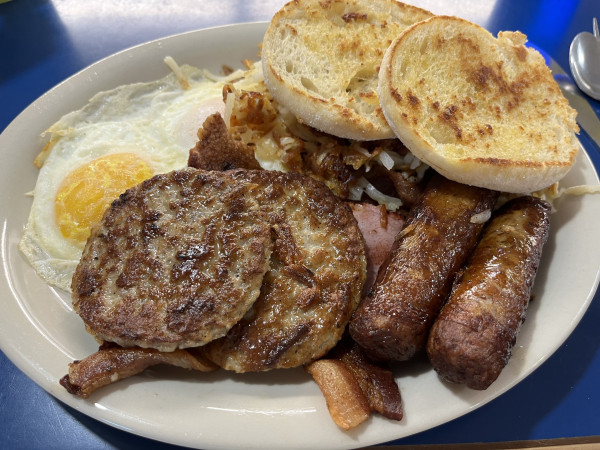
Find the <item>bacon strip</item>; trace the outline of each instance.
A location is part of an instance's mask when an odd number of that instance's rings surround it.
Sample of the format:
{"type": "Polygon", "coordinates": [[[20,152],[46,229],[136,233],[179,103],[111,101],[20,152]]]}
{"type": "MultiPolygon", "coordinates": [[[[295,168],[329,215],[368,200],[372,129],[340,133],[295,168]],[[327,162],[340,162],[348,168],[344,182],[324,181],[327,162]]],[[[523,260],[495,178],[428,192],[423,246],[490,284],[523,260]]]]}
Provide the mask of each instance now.
{"type": "Polygon", "coordinates": [[[331,418],[341,429],[348,430],[354,428],[366,420],[373,411],[379,413],[387,418],[400,421],[403,417],[403,404],[401,394],[392,372],[385,363],[378,363],[368,360],[358,345],[347,336],[324,358],[306,365],[306,369],[312,376],[325,398],[331,418]]]}
{"type": "Polygon", "coordinates": [[[370,408],[368,402],[352,372],[341,361],[332,359],[323,359],[312,362],[306,366],[306,370],[310,373],[320,389],[325,398],[329,413],[332,419],[341,429],[348,430],[354,428],[367,420],[370,414],[370,408]]]}
{"type": "Polygon", "coordinates": [[[392,372],[384,363],[376,363],[368,359],[357,344],[349,340],[341,354],[336,357],[352,372],[360,387],[367,399],[371,410],[377,412],[387,418],[400,421],[403,417],[403,404],[401,394],[392,372]]]}
{"type": "Polygon", "coordinates": [[[67,391],[82,398],[87,398],[91,393],[100,388],[114,382],[140,373],[149,367],[160,364],[166,364],[192,370],[206,372],[215,371],[218,367],[194,349],[186,350],[176,350],[172,352],[161,352],[155,349],[114,347],[108,348],[102,348],[98,351],[82,360],[77,360],[69,364],[68,374],[61,378],[60,383],[67,391]]]}

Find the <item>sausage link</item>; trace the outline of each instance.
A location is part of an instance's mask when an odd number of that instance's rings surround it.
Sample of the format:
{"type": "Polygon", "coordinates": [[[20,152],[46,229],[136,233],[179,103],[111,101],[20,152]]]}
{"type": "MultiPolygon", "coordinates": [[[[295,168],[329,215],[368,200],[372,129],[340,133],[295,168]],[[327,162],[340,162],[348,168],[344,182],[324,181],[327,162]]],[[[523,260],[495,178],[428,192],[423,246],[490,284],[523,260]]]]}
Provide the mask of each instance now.
{"type": "Polygon", "coordinates": [[[550,205],[542,200],[528,196],[512,200],[499,209],[482,234],[482,239],[475,249],[466,266],[454,283],[450,297],[433,326],[427,344],[427,352],[433,366],[440,376],[449,381],[466,384],[470,388],[482,390],[487,388],[497,378],[509,359],[521,325],[524,320],[543,247],[549,232],[550,205]]]}
{"type": "Polygon", "coordinates": [[[372,359],[405,361],[424,348],[429,330],[450,290],[455,275],[475,246],[484,224],[477,216],[492,210],[498,194],[486,189],[463,185],[446,179],[436,174],[431,179],[418,203],[411,209],[406,226],[397,236],[388,257],[379,271],[376,282],[368,296],[364,298],[354,315],[349,328],[352,337],[372,359]]]}

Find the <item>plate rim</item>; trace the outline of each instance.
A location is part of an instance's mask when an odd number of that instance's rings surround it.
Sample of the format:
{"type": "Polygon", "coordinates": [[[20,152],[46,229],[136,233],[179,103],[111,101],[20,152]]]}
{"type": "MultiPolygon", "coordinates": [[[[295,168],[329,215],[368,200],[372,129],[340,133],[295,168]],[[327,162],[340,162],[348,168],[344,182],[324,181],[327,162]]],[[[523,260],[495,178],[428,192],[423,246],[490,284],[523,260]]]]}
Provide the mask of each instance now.
{"type": "MultiPolygon", "coordinates": [[[[177,40],[207,32],[226,32],[232,30],[240,30],[241,27],[256,30],[266,28],[269,22],[259,21],[223,25],[178,33],[156,39],[129,47],[99,60],[78,71],[54,86],[29,105],[11,121],[0,136],[0,142],[12,132],[15,123],[17,124],[30,114],[41,112],[38,108],[40,100],[46,99],[51,95],[57,95],[71,83],[103,66],[106,61],[124,57],[131,53],[138,52],[140,48],[146,48],[168,40],[177,40]]],[[[32,380],[52,396],[78,411],[92,418],[119,429],[127,431],[140,436],[149,437],[155,440],[180,445],[190,445],[189,441],[166,440],[161,436],[153,435],[133,429],[130,425],[126,425],[114,422],[111,418],[99,413],[99,409],[94,409],[98,414],[94,415],[89,412],[85,402],[80,399],[62,395],[57,386],[48,386],[43,384],[52,382],[57,385],[55,378],[41,368],[37,368],[13,347],[7,346],[4,340],[0,340],[0,348],[13,363],[32,380]]],[[[509,390],[540,367],[548,358],[558,350],[559,345],[537,361],[530,371],[520,379],[511,384],[506,385],[484,401],[473,405],[458,416],[437,422],[430,426],[405,434],[394,437],[387,436],[384,441],[373,441],[357,442],[357,444],[364,445],[379,443],[408,436],[440,425],[475,410],[509,390]]],[[[588,297],[579,311],[572,321],[565,339],[572,333],[583,317],[595,295],[600,279],[600,271],[596,270],[595,283],[589,291],[588,297]]],[[[6,256],[6,249],[8,245],[6,231],[8,217],[0,216],[3,221],[3,227],[0,239],[2,253],[1,258],[4,268],[2,282],[6,281],[7,287],[13,291],[6,267],[9,262],[6,256]]],[[[581,151],[579,157],[584,156],[592,169],[597,183],[599,179],[598,169],[593,164],[584,146],[580,141],[581,151]]],[[[213,442],[208,445],[219,446],[219,442],[213,442]]],[[[396,377],[402,386],[402,377],[396,377]]],[[[52,118],[52,123],[61,116],[52,118]]],[[[193,445],[206,445],[202,443],[193,443],[193,445]]],[[[349,448],[345,445],[338,448],[349,448]]],[[[11,294],[16,297],[14,290],[11,294]]],[[[84,103],[88,100],[82,99],[84,103]]]]}

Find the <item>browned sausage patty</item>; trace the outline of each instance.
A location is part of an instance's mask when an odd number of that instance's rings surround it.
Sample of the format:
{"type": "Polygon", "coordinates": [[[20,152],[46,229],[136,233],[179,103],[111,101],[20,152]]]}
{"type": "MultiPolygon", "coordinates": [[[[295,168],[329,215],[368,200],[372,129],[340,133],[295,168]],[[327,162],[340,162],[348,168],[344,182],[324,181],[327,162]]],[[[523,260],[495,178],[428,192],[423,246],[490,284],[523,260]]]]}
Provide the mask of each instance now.
{"type": "Polygon", "coordinates": [[[475,246],[484,223],[478,215],[492,209],[497,198],[497,193],[489,190],[464,185],[446,179],[435,174],[417,204],[411,209],[406,226],[397,236],[389,256],[380,269],[376,282],[369,295],[361,302],[350,323],[350,333],[354,340],[374,359],[403,361],[408,359],[424,347],[430,327],[450,290],[454,276],[475,246]]]}
{"type": "Polygon", "coordinates": [[[256,185],[253,193],[272,226],[274,245],[270,268],[264,279],[260,297],[240,322],[225,337],[206,345],[207,356],[221,367],[238,372],[258,371],[299,366],[323,355],[339,341],[352,314],[359,302],[366,277],[366,253],[364,239],[350,208],[321,183],[303,175],[268,171],[242,171],[232,171],[232,176],[240,182],[256,185]]]}
{"type": "Polygon", "coordinates": [[[550,205],[545,201],[529,196],[512,200],[503,206],[484,230],[482,238],[461,274],[454,283],[450,297],[433,326],[428,340],[427,351],[433,367],[444,379],[465,384],[472,389],[486,389],[498,376],[507,363],[525,315],[543,248],[549,232],[550,205]]]}
{"type": "Polygon", "coordinates": [[[72,281],[74,307],[92,333],[99,339],[114,342],[122,346],[150,347],[164,351],[201,345],[224,335],[243,316],[258,297],[264,276],[268,269],[272,249],[271,226],[261,212],[257,200],[252,194],[254,186],[247,183],[241,183],[222,172],[208,172],[190,168],[156,176],[127,191],[109,207],[101,223],[94,227],[72,281]]]}

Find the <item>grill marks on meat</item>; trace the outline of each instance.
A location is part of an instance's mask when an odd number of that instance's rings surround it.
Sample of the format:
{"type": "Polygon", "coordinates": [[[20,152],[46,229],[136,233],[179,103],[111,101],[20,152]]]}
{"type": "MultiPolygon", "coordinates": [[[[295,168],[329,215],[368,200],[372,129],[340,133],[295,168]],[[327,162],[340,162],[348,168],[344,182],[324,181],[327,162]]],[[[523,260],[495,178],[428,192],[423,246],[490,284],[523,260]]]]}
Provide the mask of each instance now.
{"type": "Polygon", "coordinates": [[[366,254],[364,240],[350,208],[321,183],[299,174],[266,171],[238,170],[219,172],[189,168],[155,177],[126,192],[110,206],[102,222],[92,232],[73,280],[74,307],[96,338],[127,347],[134,346],[169,351],[179,348],[202,346],[208,350],[207,356],[220,366],[240,372],[299,366],[323,355],[337,343],[359,301],[366,276],[366,254]]]}
{"type": "Polygon", "coordinates": [[[454,283],[450,297],[433,326],[427,343],[427,353],[434,368],[443,378],[453,382],[462,383],[473,389],[486,389],[497,378],[509,359],[521,325],[525,318],[534,280],[549,230],[550,205],[545,201],[532,197],[520,197],[505,204],[496,213],[484,231],[481,240],[471,256],[468,263],[454,283]]]}
{"type": "Polygon", "coordinates": [[[109,207],[102,221],[92,231],[73,279],[74,307],[90,330],[98,339],[114,342],[124,347],[135,346],[153,348],[164,351],[201,345],[224,335],[246,312],[259,295],[263,278],[269,267],[269,260],[272,249],[271,228],[251,194],[252,186],[235,182],[219,173],[185,169],[154,177],[127,191],[109,207]]]}
{"type": "Polygon", "coordinates": [[[364,240],[349,207],[321,183],[296,173],[282,173],[267,171],[240,171],[231,172],[232,177],[243,183],[250,183],[257,187],[253,192],[272,226],[274,243],[269,270],[264,278],[260,296],[248,313],[231,330],[228,335],[207,345],[207,356],[223,368],[240,372],[258,371],[299,366],[323,355],[339,341],[352,314],[359,302],[366,275],[366,257],[364,240]]]}
{"type": "Polygon", "coordinates": [[[428,184],[419,202],[411,209],[406,226],[396,239],[388,258],[382,266],[370,294],[361,302],[350,323],[350,334],[371,358],[385,360],[407,360],[424,347],[429,330],[450,290],[454,276],[475,246],[480,232],[484,224],[470,220],[474,215],[493,208],[497,197],[497,193],[484,189],[458,184],[436,174],[428,184]]]}

